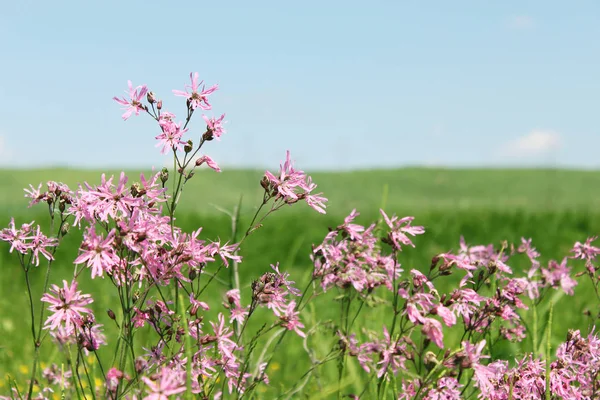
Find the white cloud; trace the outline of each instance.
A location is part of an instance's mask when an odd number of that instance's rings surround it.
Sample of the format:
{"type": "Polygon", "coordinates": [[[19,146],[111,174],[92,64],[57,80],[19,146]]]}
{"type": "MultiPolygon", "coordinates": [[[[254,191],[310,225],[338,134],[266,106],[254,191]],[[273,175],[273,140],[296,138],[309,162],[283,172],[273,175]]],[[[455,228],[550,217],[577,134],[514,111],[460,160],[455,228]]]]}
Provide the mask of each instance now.
{"type": "Polygon", "coordinates": [[[535,22],[531,17],[523,15],[517,15],[519,16],[514,16],[509,19],[508,24],[510,28],[520,30],[531,29],[535,26],[535,22]]]}
{"type": "Polygon", "coordinates": [[[504,153],[511,156],[537,156],[549,154],[561,148],[562,142],[560,134],[552,131],[535,129],[524,135],[510,142],[505,146],[504,153]]]}

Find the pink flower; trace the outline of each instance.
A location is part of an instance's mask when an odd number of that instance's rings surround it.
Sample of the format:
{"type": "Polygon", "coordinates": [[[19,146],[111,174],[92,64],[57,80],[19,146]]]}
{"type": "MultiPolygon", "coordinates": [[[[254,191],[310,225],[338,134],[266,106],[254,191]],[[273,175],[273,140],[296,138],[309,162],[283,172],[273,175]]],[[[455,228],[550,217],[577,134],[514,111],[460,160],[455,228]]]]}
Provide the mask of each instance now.
{"type": "Polygon", "coordinates": [[[162,367],[160,374],[151,379],[147,377],[142,377],[143,382],[148,386],[147,396],[143,400],[168,400],[169,396],[184,392],[186,389],[183,373],[166,367],[162,367]]]}
{"type": "Polygon", "coordinates": [[[280,317],[282,324],[285,328],[289,330],[293,330],[301,337],[305,338],[306,334],[300,330],[305,326],[299,321],[299,312],[295,311],[296,303],[295,301],[291,301],[286,307],[283,313],[280,317]]]}
{"type": "Polygon", "coordinates": [[[92,278],[101,277],[104,271],[110,272],[111,268],[119,263],[120,259],[114,252],[113,244],[116,230],[112,229],[104,240],[101,235],[96,235],[93,227],[90,227],[86,232],[81,248],[82,252],[74,261],[75,264],[81,264],[85,262],[92,270],[92,278]]]}
{"type": "Polygon", "coordinates": [[[209,310],[210,308],[207,303],[197,300],[194,297],[194,293],[190,293],[190,298],[189,296],[191,306],[190,313],[192,315],[196,315],[199,309],[200,308],[201,308],[205,311],[209,310]]]}
{"type": "Polygon", "coordinates": [[[186,91],[174,90],[173,89],[173,93],[177,96],[186,97],[192,110],[199,108],[206,110],[210,110],[211,106],[208,102],[208,96],[214,92],[218,89],[218,85],[214,85],[208,89],[203,88],[199,92],[199,88],[203,81],[198,82],[198,72],[195,73],[190,73],[191,85],[185,85],[186,91]],[[186,89],[191,89],[191,93],[188,93],[186,89]]]}
{"type": "Polygon", "coordinates": [[[206,155],[204,155],[197,159],[195,165],[198,166],[203,165],[201,164],[206,163],[209,167],[217,172],[221,172],[221,169],[213,159],[206,155]]]}
{"type": "Polygon", "coordinates": [[[82,294],[77,289],[77,282],[74,280],[69,286],[66,280],[63,280],[63,288],[60,288],[56,285],[51,285],[50,290],[51,294],[45,293],[41,299],[41,301],[51,304],[47,309],[54,313],[45,321],[44,329],[49,329],[54,330],[62,325],[66,327],[68,331],[72,330],[75,326],[80,326],[83,318],[82,314],[91,314],[92,310],[84,306],[94,302],[89,294],[82,294]]]}
{"type": "Polygon", "coordinates": [[[207,132],[209,133],[209,137],[211,140],[214,136],[220,141],[220,136],[227,132],[223,128],[223,120],[226,114],[222,114],[218,119],[214,118],[209,118],[203,114],[202,117],[207,124],[207,132]]]}
{"type": "Polygon", "coordinates": [[[181,140],[183,134],[187,132],[187,129],[181,129],[181,123],[176,123],[171,119],[175,116],[169,113],[165,113],[160,116],[159,122],[162,132],[154,138],[158,140],[158,142],[155,147],[161,147],[162,145],[161,154],[166,154],[172,150],[182,150],[182,145],[186,143],[181,140]]]}
{"type": "Polygon", "coordinates": [[[400,219],[395,215],[389,218],[385,212],[381,208],[380,212],[391,231],[389,233],[388,238],[393,248],[397,250],[401,250],[401,245],[408,245],[415,247],[414,245],[407,235],[408,234],[413,236],[423,234],[425,231],[422,226],[411,226],[411,223],[414,219],[414,217],[405,217],[400,219]]]}
{"type": "Polygon", "coordinates": [[[121,117],[126,120],[135,112],[136,117],[139,113],[139,112],[144,110],[144,107],[141,103],[142,99],[147,93],[147,87],[144,85],[138,86],[134,89],[132,85],[131,81],[128,81],[128,91],[124,91],[130,96],[130,100],[125,99],[125,97],[121,98],[113,97],[113,100],[124,106],[125,113],[121,117]]]}
{"type": "Polygon", "coordinates": [[[438,321],[432,318],[425,318],[422,329],[423,333],[440,348],[444,348],[443,339],[442,324],[438,321]]]}
{"type": "Polygon", "coordinates": [[[456,324],[456,317],[454,313],[448,308],[440,304],[438,304],[435,309],[435,311],[442,319],[446,326],[450,327],[456,324]]]}

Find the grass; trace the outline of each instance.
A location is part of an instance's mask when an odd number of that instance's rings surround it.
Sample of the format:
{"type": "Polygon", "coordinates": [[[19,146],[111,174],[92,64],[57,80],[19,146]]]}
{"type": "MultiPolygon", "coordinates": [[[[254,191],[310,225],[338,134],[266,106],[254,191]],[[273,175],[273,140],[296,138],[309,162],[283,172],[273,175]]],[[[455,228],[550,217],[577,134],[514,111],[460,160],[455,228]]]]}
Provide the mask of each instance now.
{"type": "MultiPolygon", "coordinates": [[[[414,215],[418,224],[426,226],[426,234],[415,241],[416,249],[409,249],[400,256],[403,269],[427,268],[433,255],[457,248],[461,234],[471,244],[499,243],[503,240],[517,243],[521,237],[532,237],[544,260],[565,257],[574,242],[600,232],[600,172],[551,170],[474,170],[401,169],[340,173],[315,173],[312,178],[330,200],[327,216],[320,215],[300,205],[282,210],[266,221],[265,225],[248,239],[242,251],[245,260],[240,266],[241,281],[247,285],[277,261],[301,284],[311,273],[309,255],[312,243],[320,243],[329,226],[337,226],[353,207],[362,212],[357,222],[365,224],[377,219],[384,188],[388,188],[386,211],[400,215],[414,215]]],[[[242,226],[246,226],[261,196],[260,171],[232,171],[220,174],[203,172],[196,175],[185,190],[177,222],[186,232],[204,226],[203,237],[229,239],[230,219],[215,209],[214,204],[230,210],[243,195],[242,226]]],[[[0,378],[7,373],[24,380],[22,368],[29,367],[32,351],[27,318],[24,310],[28,310],[23,274],[3,242],[0,247],[0,378]]],[[[83,181],[95,184],[99,182],[99,171],[35,170],[0,171],[0,226],[6,226],[11,216],[15,216],[18,223],[34,220],[43,224],[46,219],[43,206],[28,211],[21,189],[31,183],[49,180],[62,181],[70,185],[83,181]]],[[[594,293],[585,281],[576,291],[576,296],[558,298],[554,310],[553,344],[563,341],[568,328],[588,329],[589,321],[582,315],[594,293]]],[[[270,369],[273,393],[277,393],[280,383],[291,384],[298,371],[306,370],[309,363],[301,342],[289,335],[270,369]]],[[[85,277],[80,288],[95,295],[94,309],[109,338],[116,330],[104,313],[108,308],[117,309],[117,297],[109,291],[109,282],[85,277]]],[[[70,278],[81,233],[73,230],[59,250],[51,283],[70,278]]],[[[302,316],[309,326],[319,318],[336,318],[339,305],[332,300],[333,295],[318,302],[315,308],[307,307],[302,316]]],[[[334,339],[324,331],[316,333],[307,346],[320,354],[326,354],[334,339]]],[[[379,327],[384,317],[382,309],[369,309],[363,313],[361,323],[379,327]]],[[[322,368],[320,393],[326,393],[327,382],[337,382],[337,367],[322,368]]],[[[361,380],[366,377],[355,367],[349,367],[348,391],[359,390],[361,380]]],[[[512,345],[499,348],[500,354],[510,358],[522,351],[522,347],[512,345]]],[[[219,299],[226,288],[215,288],[206,298],[219,299]]],[[[41,269],[34,286],[40,291],[43,277],[41,269]]],[[[267,319],[269,314],[263,313],[254,329],[267,319]]],[[[45,345],[46,356],[51,357],[55,349],[45,345]]],[[[542,321],[544,310],[540,310],[542,321]]]]}

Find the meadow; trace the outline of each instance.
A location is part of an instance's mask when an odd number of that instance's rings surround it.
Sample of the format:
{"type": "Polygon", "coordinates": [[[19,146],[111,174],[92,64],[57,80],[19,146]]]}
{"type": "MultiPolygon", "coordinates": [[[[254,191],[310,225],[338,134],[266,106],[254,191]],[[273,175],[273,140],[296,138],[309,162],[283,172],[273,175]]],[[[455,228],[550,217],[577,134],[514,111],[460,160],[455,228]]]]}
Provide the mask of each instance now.
{"type": "MultiPolygon", "coordinates": [[[[356,220],[363,225],[378,220],[380,206],[390,213],[415,216],[415,223],[425,227],[426,233],[414,239],[416,249],[406,249],[400,256],[403,269],[427,269],[436,254],[457,249],[461,234],[469,244],[499,244],[503,239],[518,245],[521,237],[531,237],[543,260],[562,259],[576,242],[600,233],[600,172],[540,169],[442,169],[404,168],[406,169],[341,172],[317,172],[310,174],[329,200],[327,214],[320,215],[302,205],[282,209],[267,220],[263,227],[249,237],[241,251],[244,260],[240,265],[241,283],[246,286],[277,262],[302,286],[313,270],[310,259],[311,245],[320,243],[330,227],[336,227],[355,207],[361,214],[356,220]]],[[[222,210],[232,210],[241,201],[241,227],[246,228],[263,193],[259,183],[264,171],[234,170],[218,174],[211,171],[198,173],[185,188],[176,223],[187,232],[203,226],[202,237],[208,239],[220,237],[224,242],[231,237],[231,218],[222,210]]],[[[25,380],[32,354],[28,318],[24,311],[28,309],[23,273],[5,243],[0,243],[0,378],[9,375],[25,380]]],[[[74,189],[79,182],[99,183],[101,172],[88,170],[46,169],[42,170],[0,170],[0,226],[5,227],[13,215],[19,225],[34,219],[44,227],[48,219],[44,204],[28,210],[23,187],[49,180],[64,182],[74,189]]],[[[590,321],[584,314],[593,291],[582,277],[574,297],[556,296],[552,343],[564,341],[568,328],[587,330],[590,321]]],[[[287,338],[269,371],[273,387],[266,398],[310,366],[306,351],[297,342],[287,338]]],[[[117,308],[117,296],[106,290],[111,286],[100,279],[85,277],[81,282],[81,291],[95,294],[93,308],[108,334],[116,329],[103,311],[117,308]]],[[[73,275],[73,263],[82,234],[73,228],[59,248],[50,281],[56,283],[73,275]]],[[[322,376],[311,383],[319,386],[322,399],[327,397],[328,373],[335,380],[337,371],[335,367],[330,371],[323,367],[322,376]]],[[[318,314],[334,317],[339,308],[331,297],[318,303],[324,308],[318,314]]],[[[325,336],[307,345],[317,351],[325,352],[335,338],[325,336]]],[[[377,326],[381,311],[374,309],[363,313],[361,317],[367,325],[377,326]]],[[[346,384],[360,392],[362,373],[357,366],[348,373],[356,378],[346,384]]],[[[523,350],[518,344],[498,349],[508,358],[516,356],[523,350]]],[[[307,307],[301,317],[309,320],[314,317],[314,311],[307,307]]],[[[47,344],[44,349],[47,360],[52,358],[52,346],[47,344]]],[[[39,290],[43,279],[41,272],[33,286],[39,290]]],[[[206,294],[207,296],[223,296],[224,290],[206,294]]],[[[139,173],[128,171],[132,183],[139,173]]],[[[0,382],[0,392],[7,383],[3,378],[0,382]]],[[[117,170],[106,173],[118,175],[117,170]]]]}

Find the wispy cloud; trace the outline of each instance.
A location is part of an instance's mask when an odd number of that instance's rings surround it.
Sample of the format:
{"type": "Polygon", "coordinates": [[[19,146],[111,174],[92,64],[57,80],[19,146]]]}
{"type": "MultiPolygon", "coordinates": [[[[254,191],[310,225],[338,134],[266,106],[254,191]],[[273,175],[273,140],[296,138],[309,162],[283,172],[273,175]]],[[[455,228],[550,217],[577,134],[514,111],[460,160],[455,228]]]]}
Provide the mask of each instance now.
{"type": "Polygon", "coordinates": [[[535,21],[531,17],[524,15],[518,15],[510,17],[508,23],[509,28],[518,30],[522,30],[531,29],[535,27],[535,21]]]}
{"type": "Polygon", "coordinates": [[[539,156],[546,155],[560,149],[562,145],[562,140],[559,133],[553,131],[536,129],[506,144],[503,153],[508,156],[519,157],[539,156]]]}

